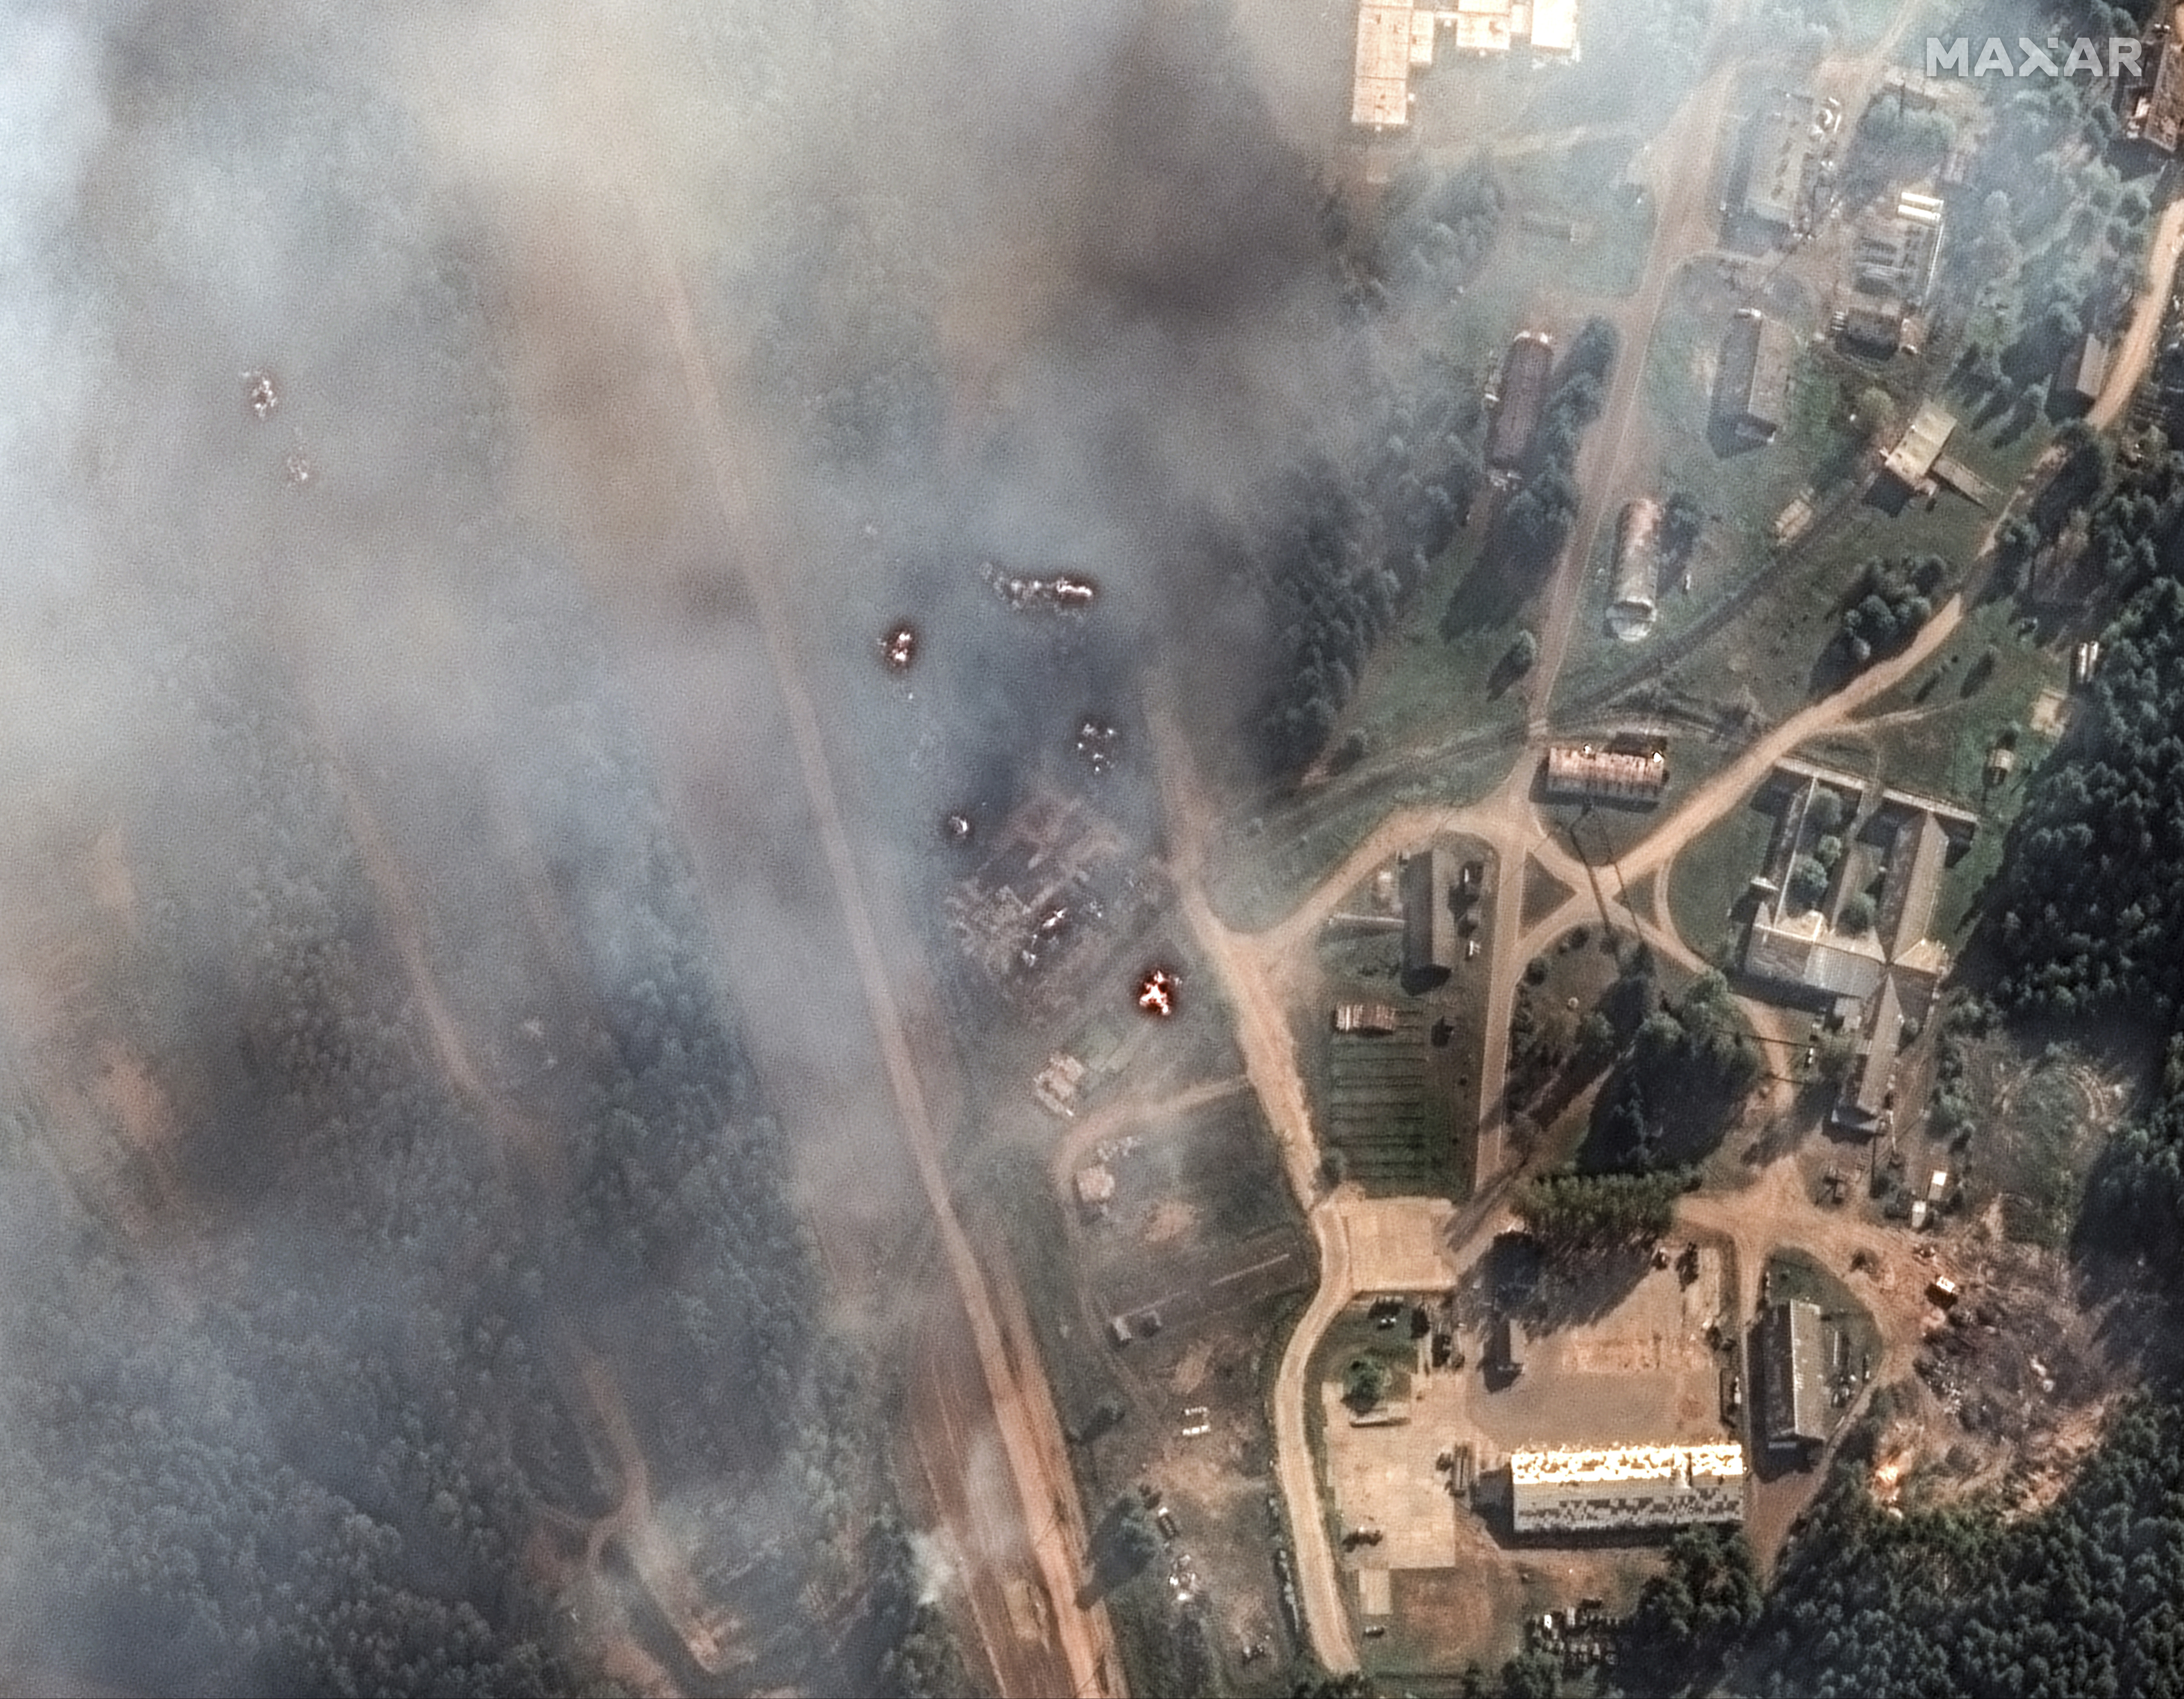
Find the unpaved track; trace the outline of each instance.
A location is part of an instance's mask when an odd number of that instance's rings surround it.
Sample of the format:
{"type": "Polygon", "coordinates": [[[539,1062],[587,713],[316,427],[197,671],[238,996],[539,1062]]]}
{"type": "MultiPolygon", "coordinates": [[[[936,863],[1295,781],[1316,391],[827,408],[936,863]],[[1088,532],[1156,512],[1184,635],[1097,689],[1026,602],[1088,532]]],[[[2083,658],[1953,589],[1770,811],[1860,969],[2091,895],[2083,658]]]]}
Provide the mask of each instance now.
{"type": "Polygon", "coordinates": [[[1736,64],[1723,64],[1698,85],[1661,133],[1664,139],[1647,172],[1657,211],[1654,234],[1639,287],[1628,304],[1608,313],[1622,333],[1622,344],[1587,459],[1593,463],[1552,589],[1540,640],[1540,652],[1528,685],[1527,735],[1533,740],[1545,735],[1555,684],[1567,656],[1578,614],[1584,606],[1590,567],[1607,514],[1624,487],[1626,452],[1653,333],[1674,278],[1688,255],[1710,247],[1714,162],[1731,92],[1738,85],[1736,64]]]}
{"type": "Polygon", "coordinates": [[[1312,1210],[1310,1220],[1321,1260],[1320,1281],[1309,1305],[1290,1334],[1279,1369],[1273,1398],[1278,1473],[1293,1536],[1301,1602],[1312,1651],[1327,1668],[1338,1672],[1357,1668],[1358,1656],[1328,1527],[1306,1421],[1312,1392],[1307,1372],[1319,1342],[1353,1293],[1346,1221],[1331,1197],[1312,1210]]]}
{"type": "Polygon", "coordinates": [[[1050,1163],[1052,1181],[1058,1193],[1069,1202],[1071,1177],[1086,1154],[1102,1141],[1122,1136],[1127,1130],[1142,1124],[1176,1124],[1189,1112],[1247,1092],[1251,1085],[1248,1076],[1235,1076],[1199,1085],[1150,1103],[1132,1098],[1108,1104],[1092,1115],[1074,1124],[1065,1138],[1056,1146],[1050,1163]]]}
{"type": "Polygon", "coordinates": [[[794,551],[776,545],[744,486],[738,468],[745,461],[704,351],[685,282],[638,189],[633,203],[662,320],[675,348],[704,462],[726,534],[733,542],[766,648],[836,908],[846,934],[879,1048],[882,1070],[979,1359],[994,1422],[1018,1501],[1022,1529],[1047,1601],[1046,1617],[1066,1657],[1071,1693],[1106,1692],[1112,1662],[1104,1609],[1077,1607],[1076,1556],[1052,1507],[1074,1500],[1074,1481],[1052,1467],[1060,1450],[1058,1434],[1043,1446],[1038,1418],[1054,1420],[1043,1383],[1034,1392],[1021,1383],[1008,1358],[991,1291],[956,1213],[939,1159],[941,1148],[866,902],[816,711],[774,573],[794,551]]]}
{"type": "Polygon", "coordinates": [[[2106,429],[2121,416],[2142,381],[2153,354],[2181,254],[2184,255],[2184,198],[2172,201],[2159,218],[2148,249],[2147,279],[2135,300],[2126,335],[2114,353],[2099,394],[2087,416],[2087,422],[2094,430],[2106,429]]]}
{"type": "MultiPolygon", "coordinates": [[[[1162,704],[1149,713],[1166,817],[1177,837],[1173,869],[1184,913],[1234,1007],[1249,1076],[1279,1134],[1291,1183],[1307,1211],[1321,1259],[1320,1284],[1287,1344],[1274,1392],[1277,1464],[1295,1535],[1301,1596],[1313,1651],[1332,1670],[1357,1667],[1356,1643],[1327,1529],[1306,1426],[1309,1363],[1329,1324],[1355,1294],[1345,1221],[1334,1199],[1318,1196],[1318,1147],[1275,967],[1287,953],[1309,948],[1326,917],[1382,859],[1451,831],[1486,841],[1498,856],[1495,940],[1490,969],[1478,1184],[1482,1191],[1505,1175],[1507,1030],[1523,964],[1563,932],[1596,914],[1591,869],[1557,843],[1529,800],[1535,753],[1529,746],[1508,779],[1487,798],[1467,807],[1406,810],[1389,819],[1309,891],[1290,917],[1255,937],[1234,934],[1213,914],[1203,895],[1203,814],[1184,745],[1162,704]],[[1574,895],[1529,928],[1521,925],[1524,873],[1529,859],[1570,886],[1574,895]]],[[[1926,662],[1953,634],[1965,611],[1960,595],[1942,606],[1905,653],[1862,673],[1843,689],[1784,720],[1696,791],[1621,861],[1626,883],[1668,869],[1682,848],[1733,809],[1763,781],[1775,763],[1802,743],[1841,727],[1926,662]]],[[[1658,887],[1652,919],[1622,908],[1615,918],[1661,953],[1696,971],[1706,965],[1676,933],[1658,887]]],[[[1780,1012],[1745,1001],[1746,1014],[1779,1056],[1790,1035],[1780,1012]]],[[[1741,1265],[1756,1271],[1767,1249],[1751,1193],[1720,1200],[1721,1210],[1747,1210],[1753,1251],[1741,1265]]],[[[1795,1167],[1779,1164],[1766,1183],[1793,1187],[1795,1167]]],[[[1786,1109],[1795,1087],[1778,1076],[1775,1107],[1786,1109]]],[[[1869,1248],[1849,1223],[1841,1230],[1846,1249],[1869,1248]]],[[[1693,1225],[1726,1220],[1709,1201],[1693,1225]]],[[[1491,1211],[1481,1212],[1474,1236],[1490,1230],[1491,1211]]]]}

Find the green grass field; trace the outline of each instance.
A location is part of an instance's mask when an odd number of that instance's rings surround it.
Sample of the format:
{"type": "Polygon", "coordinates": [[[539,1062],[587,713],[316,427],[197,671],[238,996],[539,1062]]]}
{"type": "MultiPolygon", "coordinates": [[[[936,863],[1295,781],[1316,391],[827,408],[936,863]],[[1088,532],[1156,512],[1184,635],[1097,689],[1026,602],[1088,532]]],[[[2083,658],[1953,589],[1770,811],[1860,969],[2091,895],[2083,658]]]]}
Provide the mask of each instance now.
{"type": "MultiPolygon", "coordinates": [[[[1876,368],[1811,342],[1800,355],[1784,431],[1769,445],[1723,455],[1707,435],[1713,376],[1720,336],[1739,298],[1712,269],[1687,270],[1663,312],[1652,344],[1643,390],[1637,477],[1630,494],[1688,492],[1708,516],[1692,562],[1691,594],[1666,584],[1654,633],[1640,645],[1618,643],[1605,629],[1613,526],[1604,524],[1587,571],[1586,602],[1557,693],[1563,701],[1596,691],[1672,648],[1729,597],[1749,595],[1743,607],[1687,654],[1664,662],[1659,676],[1665,689],[1689,703],[1745,707],[1774,722],[1836,680],[1825,659],[1839,625],[1841,602],[1869,558],[1935,552],[1960,577],[1975,556],[1995,515],[1948,491],[1930,509],[1914,500],[1894,513],[1866,500],[1841,506],[1869,461],[1843,422],[1858,392],[1875,384],[1889,390],[1904,413],[1941,372],[1943,349],[1876,368]],[[1808,488],[1826,517],[1779,562],[1772,539],[1777,516],[1808,488]]],[[[2044,423],[2011,439],[2004,429],[1975,430],[1968,405],[1943,395],[1961,421],[1947,450],[2005,495],[2031,466],[2048,439],[2044,423]]]]}
{"type": "Polygon", "coordinates": [[[1684,942],[1710,961],[1726,969],[1735,962],[1741,947],[1742,927],[1731,918],[1731,911],[1762,867],[1777,823],[1774,812],[1757,796],[1737,807],[1685,847],[1669,869],[1667,897],[1669,911],[1684,942]]]}

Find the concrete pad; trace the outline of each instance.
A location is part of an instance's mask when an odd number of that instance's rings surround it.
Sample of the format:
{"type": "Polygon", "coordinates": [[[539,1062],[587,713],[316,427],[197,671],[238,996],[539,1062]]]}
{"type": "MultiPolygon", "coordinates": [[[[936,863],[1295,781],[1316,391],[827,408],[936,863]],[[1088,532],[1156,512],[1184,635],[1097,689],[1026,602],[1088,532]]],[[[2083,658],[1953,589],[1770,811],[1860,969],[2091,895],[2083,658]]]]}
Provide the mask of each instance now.
{"type": "Polygon", "coordinates": [[[1413,1396],[1401,1407],[1408,1420],[1389,1425],[1353,1426],[1338,1383],[1324,1382],[1320,1389],[1334,1505],[1344,1529],[1377,1528],[1384,1534],[1379,1544],[1357,1548],[1346,1561],[1387,1570],[1442,1568],[1455,1561],[1457,1504],[1435,1460],[1451,1445],[1463,1395],[1461,1376],[1442,1375],[1412,1383],[1413,1396]]]}
{"type": "Polygon", "coordinates": [[[1335,1203],[1349,1241],[1352,1290],[1357,1293],[1427,1293],[1445,1290],[1455,1284],[1455,1271],[1443,1250],[1455,1206],[1447,1199],[1416,1198],[1379,1199],[1345,1196],[1335,1203]]]}

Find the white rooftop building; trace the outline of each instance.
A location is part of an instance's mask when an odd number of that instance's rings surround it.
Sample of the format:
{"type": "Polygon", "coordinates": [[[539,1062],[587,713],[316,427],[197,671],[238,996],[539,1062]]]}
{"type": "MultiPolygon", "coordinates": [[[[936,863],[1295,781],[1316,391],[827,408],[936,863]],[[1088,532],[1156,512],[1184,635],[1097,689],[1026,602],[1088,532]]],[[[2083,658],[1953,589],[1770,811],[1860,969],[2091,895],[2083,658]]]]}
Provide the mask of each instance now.
{"type": "Polygon", "coordinates": [[[1511,1460],[1513,1527],[1518,1533],[1669,1529],[1704,1523],[1741,1523],[1745,1516],[1746,1462],[1743,1448],[1734,1442],[1688,1445],[1635,1445],[1609,1449],[1540,1450],[1513,1453],[1511,1460]]]}

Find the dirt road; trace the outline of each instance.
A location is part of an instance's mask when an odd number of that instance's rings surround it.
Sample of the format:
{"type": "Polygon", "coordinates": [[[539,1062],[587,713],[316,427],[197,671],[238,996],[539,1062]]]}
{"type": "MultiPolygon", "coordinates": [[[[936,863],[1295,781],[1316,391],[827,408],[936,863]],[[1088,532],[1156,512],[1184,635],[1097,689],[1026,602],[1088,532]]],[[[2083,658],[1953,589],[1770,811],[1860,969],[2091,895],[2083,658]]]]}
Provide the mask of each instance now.
{"type": "Polygon", "coordinates": [[[1045,1596],[1044,1618],[1066,1656],[1071,1693],[1105,1693],[1115,1663],[1103,1608],[1077,1607],[1077,1554],[1067,1540],[1070,1518],[1054,1511],[1075,1501],[1074,1480],[1054,1467],[1061,1441],[1039,1428],[1056,1425],[1045,1386],[1026,1387],[1009,1358],[991,1291],[955,1210],[939,1158],[941,1148],[845,825],[837,782],[772,565],[793,555],[773,542],[743,483],[740,467],[751,461],[736,437],[706,357],[680,269],[637,189],[632,201],[662,321],[675,349],[705,467],[727,536],[733,540],[789,735],[833,898],[857,970],[895,1116],[938,1231],[939,1245],[976,1351],[990,1404],[991,1430],[999,1441],[1016,1494],[1019,1522],[1045,1596]]]}
{"type": "Polygon", "coordinates": [[[1688,256],[1711,245],[1715,159],[1739,66],[1725,62],[1700,83],[1662,133],[1665,139],[1644,172],[1656,208],[1656,225],[1640,283],[1628,304],[1612,313],[1623,339],[1605,405],[1585,457],[1592,463],[1570,536],[1558,565],[1542,626],[1540,655],[1528,685],[1527,733],[1534,740],[1545,734],[1556,682],[1567,656],[1602,528],[1625,483],[1625,456],[1653,333],[1673,282],[1688,256]]]}
{"type": "Polygon", "coordinates": [[[2160,216],[2148,249],[2147,279],[2134,301],[2127,333],[2114,352],[2099,394],[2087,416],[2087,423],[2096,430],[2105,429],[2120,418],[2145,375],[2155,349],[2180,256],[2184,254],[2184,198],[2171,202],[2160,216]]]}
{"type": "Polygon", "coordinates": [[[1297,1576],[1303,1613],[1312,1652],[1328,1669],[1340,1672],[1357,1668],[1358,1657],[1327,1523],[1306,1420],[1310,1397],[1309,1366],[1320,1340],[1351,1296],[1353,1283],[1346,1220],[1330,1197],[1312,1212],[1311,1223],[1320,1256],[1320,1283],[1286,1345],[1273,1394],[1277,1471],[1295,1544],[1297,1576]]]}
{"type": "Polygon", "coordinates": [[[1067,1199],[1072,1175],[1099,1143],[1123,1136],[1127,1130],[1145,1123],[1175,1123],[1191,1111],[1249,1091],[1251,1083],[1248,1076],[1236,1076],[1201,1084],[1151,1103],[1131,1098],[1109,1103],[1092,1115],[1077,1122],[1055,1149],[1049,1166],[1056,1193],[1067,1199]]]}

